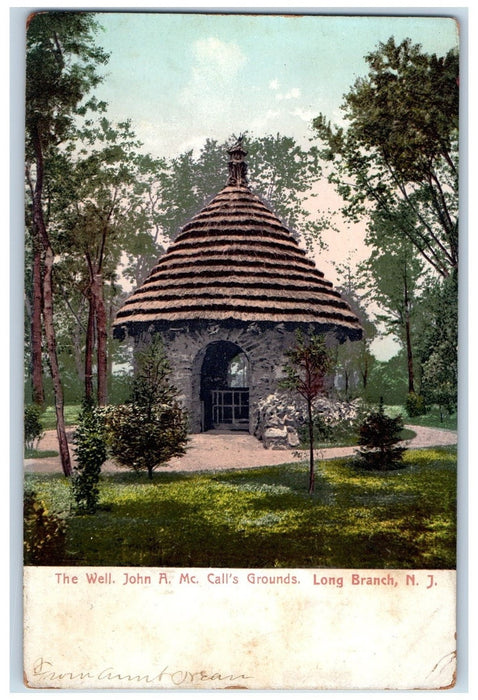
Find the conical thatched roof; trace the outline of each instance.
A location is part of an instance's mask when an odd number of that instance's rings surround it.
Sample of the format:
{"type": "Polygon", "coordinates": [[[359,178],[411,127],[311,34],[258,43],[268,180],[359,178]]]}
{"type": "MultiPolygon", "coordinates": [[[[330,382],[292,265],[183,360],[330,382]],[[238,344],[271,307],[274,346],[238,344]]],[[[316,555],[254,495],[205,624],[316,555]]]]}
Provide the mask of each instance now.
{"type": "Polygon", "coordinates": [[[115,322],[116,327],[156,322],[174,322],[188,320],[240,321],[310,323],[319,324],[325,330],[335,330],[343,337],[358,339],[362,333],[358,320],[349,307],[299,246],[285,226],[249,188],[246,177],[245,153],[240,143],[229,151],[231,156],[229,180],[224,188],[195,216],[181,230],[177,238],[157,264],[143,284],[128,298],[118,313],[115,322]]]}

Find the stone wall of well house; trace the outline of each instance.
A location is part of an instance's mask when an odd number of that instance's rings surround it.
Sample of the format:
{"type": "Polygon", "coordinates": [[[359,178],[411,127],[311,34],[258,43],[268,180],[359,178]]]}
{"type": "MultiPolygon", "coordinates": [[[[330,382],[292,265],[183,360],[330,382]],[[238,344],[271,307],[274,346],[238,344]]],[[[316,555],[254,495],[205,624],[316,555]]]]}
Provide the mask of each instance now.
{"type": "MultiPolygon", "coordinates": [[[[199,433],[202,429],[202,411],[200,397],[201,371],[208,347],[213,343],[224,341],[235,344],[246,356],[249,363],[249,432],[257,437],[269,448],[289,448],[298,445],[297,429],[303,422],[296,405],[298,397],[287,396],[287,392],[278,392],[283,396],[279,401],[274,397],[272,404],[270,398],[279,390],[279,382],[283,375],[283,367],[286,361],[286,351],[294,345],[296,326],[256,322],[237,324],[206,322],[187,322],[165,329],[152,327],[135,339],[138,345],[149,344],[153,332],[161,336],[172,371],[172,381],[178,392],[178,398],[189,414],[189,428],[191,433],[199,433]]],[[[327,334],[327,344],[337,343],[332,334],[327,334]]],[[[317,332],[314,328],[306,328],[302,325],[302,331],[317,332]]]]}
{"type": "MultiPolygon", "coordinates": [[[[205,322],[201,324],[189,323],[179,324],[172,329],[151,331],[160,333],[172,371],[172,381],[179,393],[179,399],[189,414],[190,432],[196,433],[201,431],[201,406],[199,400],[202,364],[208,347],[212,342],[227,341],[236,344],[240,351],[244,352],[249,362],[250,418],[250,432],[255,433],[254,419],[259,401],[275,391],[282,374],[286,351],[294,344],[295,338],[294,328],[285,330],[284,324],[247,323],[230,325],[221,323],[205,322]]],[[[152,332],[145,332],[136,341],[141,345],[148,342],[152,332]]]]}

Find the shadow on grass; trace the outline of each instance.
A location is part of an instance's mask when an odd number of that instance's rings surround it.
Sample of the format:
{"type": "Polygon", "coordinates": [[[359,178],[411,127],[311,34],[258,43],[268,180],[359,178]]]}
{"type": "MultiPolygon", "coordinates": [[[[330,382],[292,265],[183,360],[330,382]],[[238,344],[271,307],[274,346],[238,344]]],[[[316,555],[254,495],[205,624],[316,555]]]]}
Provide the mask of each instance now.
{"type": "MultiPolygon", "coordinates": [[[[282,567],[299,568],[454,568],[453,475],[457,457],[447,448],[407,457],[407,467],[399,472],[358,474],[346,459],[318,463],[316,475],[316,493],[311,497],[307,494],[308,466],[296,464],[219,472],[157,472],[151,483],[145,474],[126,472],[103,474],[101,480],[101,507],[95,515],[71,515],[67,519],[67,551],[70,564],[97,566],[148,566],[264,568],[282,567]]],[[[31,478],[63,507],[69,497],[69,481],[60,475],[36,475],[31,478]]]]}
{"type": "Polygon", "coordinates": [[[159,513],[156,519],[143,518],[138,522],[123,509],[117,515],[115,527],[110,530],[107,525],[98,533],[102,518],[90,518],[89,523],[75,519],[70,530],[71,564],[114,566],[269,568],[453,568],[454,563],[448,551],[427,555],[422,541],[431,534],[427,514],[418,513],[413,517],[408,513],[369,532],[366,518],[358,528],[356,517],[330,520],[325,512],[316,511],[289,517],[285,528],[280,528],[280,522],[252,527],[248,523],[241,527],[241,521],[228,523],[226,518],[217,519],[174,500],[165,499],[158,505],[159,513]],[[109,544],[104,549],[105,537],[109,544]]]}
{"type": "Polygon", "coordinates": [[[261,491],[271,494],[287,490],[298,495],[314,499],[322,499],[324,493],[330,492],[330,487],[327,481],[321,474],[320,466],[316,467],[315,479],[316,483],[315,493],[311,497],[308,493],[308,468],[301,463],[285,464],[268,467],[254,467],[243,469],[232,469],[212,471],[184,472],[179,471],[171,472],[155,472],[152,480],[148,480],[146,472],[127,472],[103,473],[101,478],[105,483],[141,486],[159,487],[166,485],[200,480],[244,490],[261,491]]]}
{"type": "Polygon", "coordinates": [[[310,541],[296,537],[290,538],[290,533],[269,531],[265,528],[241,528],[240,523],[227,523],[227,518],[215,519],[175,500],[163,500],[158,506],[159,512],[157,518],[148,527],[148,517],[135,526],[125,508],[117,515],[115,532],[111,533],[115,549],[103,550],[105,531],[97,540],[93,534],[98,524],[97,519],[91,518],[90,523],[71,523],[70,544],[75,564],[132,566],[137,565],[153,566],[204,567],[265,567],[288,566],[295,560],[304,566],[311,566],[320,554],[320,538],[316,538],[312,547],[310,541]],[[121,522],[127,527],[121,529],[121,522]]]}

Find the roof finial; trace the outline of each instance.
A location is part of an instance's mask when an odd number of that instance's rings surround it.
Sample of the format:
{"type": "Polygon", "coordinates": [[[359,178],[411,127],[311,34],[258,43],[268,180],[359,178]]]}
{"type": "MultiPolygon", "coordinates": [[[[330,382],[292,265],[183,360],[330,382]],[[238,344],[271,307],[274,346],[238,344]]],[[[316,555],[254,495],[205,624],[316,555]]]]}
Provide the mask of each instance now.
{"type": "Polygon", "coordinates": [[[229,164],[229,175],[227,185],[241,186],[242,185],[247,186],[248,183],[247,178],[247,165],[243,158],[248,154],[242,147],[243,135],[237,137],[234,135],[236,142],[228,151],[230,157],[229,164]]]}

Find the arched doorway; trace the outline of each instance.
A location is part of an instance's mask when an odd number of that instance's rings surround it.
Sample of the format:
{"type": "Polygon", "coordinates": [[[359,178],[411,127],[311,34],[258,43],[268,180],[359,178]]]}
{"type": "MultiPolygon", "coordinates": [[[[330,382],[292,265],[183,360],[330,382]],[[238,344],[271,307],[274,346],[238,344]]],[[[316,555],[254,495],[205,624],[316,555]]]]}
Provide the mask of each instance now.
{"type": "Polygon", "coordinates": [[[216,341],[207,346],[201,369],[200,396],[202,410],[201,421],[201,429],[205,431],[213,429],[222,430],[249,430],[249,379],[250,371],[248,358],[239,346],[229,341],[216,341]]]}

